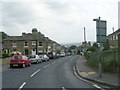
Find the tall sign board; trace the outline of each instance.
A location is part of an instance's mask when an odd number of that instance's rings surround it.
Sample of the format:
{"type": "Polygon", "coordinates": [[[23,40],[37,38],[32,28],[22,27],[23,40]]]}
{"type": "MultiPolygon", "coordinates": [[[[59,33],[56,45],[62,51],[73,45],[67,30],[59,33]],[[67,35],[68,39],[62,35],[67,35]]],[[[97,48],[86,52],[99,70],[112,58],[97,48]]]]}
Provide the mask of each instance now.
{"type": "Polygon", "coordinates": [[[99,20],[97,21],[96,22],[96,33],[97,43],[99,43],[104,44],[102,43],[106,42],[107,36],[106,37],[107,33],[107,22],[103,20],[99,20]]]}

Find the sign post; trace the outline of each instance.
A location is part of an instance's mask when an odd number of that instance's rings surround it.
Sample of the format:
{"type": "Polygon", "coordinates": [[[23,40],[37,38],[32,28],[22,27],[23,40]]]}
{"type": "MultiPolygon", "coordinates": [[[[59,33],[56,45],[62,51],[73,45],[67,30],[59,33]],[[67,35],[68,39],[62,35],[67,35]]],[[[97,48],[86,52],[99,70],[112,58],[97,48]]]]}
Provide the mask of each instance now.
{"type": "Polygon", "coordinates": [[[100,20],[100,16],[98,19],[93,19],[93,21],[96,21],[96,31],[97,29],[96,35],[97,39],[97,43],[99,43],[100,47],[100,54],[99,67],[99,76],[101,79],[102,75],[102,59],[101,61],[102,53],[102,46],[103,44],[106,40],[106,28],[107,30],[106,25],[106,21],[100,20]]]}

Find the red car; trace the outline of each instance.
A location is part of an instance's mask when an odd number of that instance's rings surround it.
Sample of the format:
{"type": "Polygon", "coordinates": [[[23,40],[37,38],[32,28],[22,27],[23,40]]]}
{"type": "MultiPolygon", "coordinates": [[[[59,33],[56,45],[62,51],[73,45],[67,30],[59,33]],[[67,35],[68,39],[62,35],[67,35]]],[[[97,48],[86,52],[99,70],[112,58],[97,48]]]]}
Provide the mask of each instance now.
{"type": "Polygon", "coordinates": [[[11,57],[10,62],[10,68],[15,67],[16,67],[20,66],[24,68],[24,67],[32,65],[31,64],[31,63],[27,56],[23,55],[15,55],[11,57]]]}

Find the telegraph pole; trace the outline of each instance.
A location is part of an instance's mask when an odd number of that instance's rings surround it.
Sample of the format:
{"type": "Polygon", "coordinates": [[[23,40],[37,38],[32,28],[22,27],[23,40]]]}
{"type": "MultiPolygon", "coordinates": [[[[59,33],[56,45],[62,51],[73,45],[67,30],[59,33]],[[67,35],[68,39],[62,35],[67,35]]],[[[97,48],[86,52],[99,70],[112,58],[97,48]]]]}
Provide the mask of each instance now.
{"type": "Polygon", "coordinates": [[[112,29],[114,34],[114,27],[112,29]]]}
{"type": "Polygon", "coordinates": [[[100,22],[101,24],[100,16],[98,19],[94,19],[92,20],[98,22],[98,28],[97,26],[99,38],[100,50],[100,54],[99,67],[99,76],[101,79],[102,75],[102,62],[101,58],[102,54],[102,49],[101,36],[101,27],[100,22]]]}
{"type": "Polygon", "coordinates": [[[100,29],[101,31],[100,22],[100,18],[99,16],[98,23],[99,35],[100,47],[100,55],[99,68],[99,76],[101,79],[102,75],[102,60],[101,62],[102,51],[101,38],[101,33],[100,29]]]}
{"type": "Polygon", "coordinates": [[[84,29],[84,42],[86,42],[86,35],[85,26],[84,29]]]}

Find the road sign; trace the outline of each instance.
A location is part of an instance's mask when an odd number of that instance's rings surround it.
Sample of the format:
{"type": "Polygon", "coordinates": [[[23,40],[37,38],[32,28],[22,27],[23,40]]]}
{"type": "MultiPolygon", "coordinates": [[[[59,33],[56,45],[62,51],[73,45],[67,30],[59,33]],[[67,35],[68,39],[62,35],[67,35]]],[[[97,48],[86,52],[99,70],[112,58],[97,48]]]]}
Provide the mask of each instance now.
{"type": "Polygon", "coordinates": [[[106,38],[107,30],[107,22],[102,20],[97,20],[96,23],[96,32],[97,42],[100,43],[100,42],[103,43],[106,41],[107,37],[106,38]]]}

